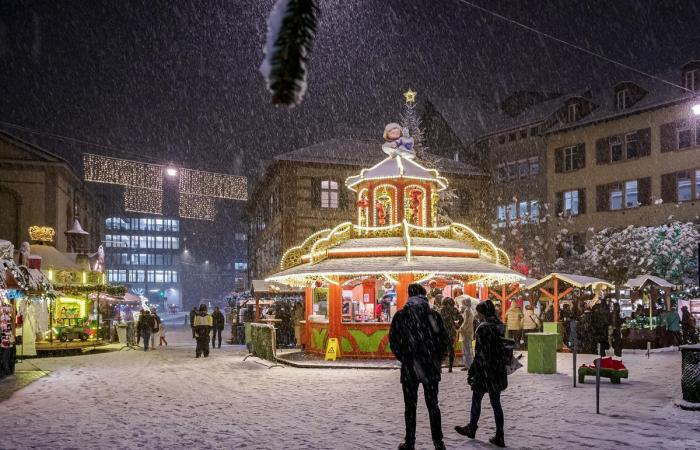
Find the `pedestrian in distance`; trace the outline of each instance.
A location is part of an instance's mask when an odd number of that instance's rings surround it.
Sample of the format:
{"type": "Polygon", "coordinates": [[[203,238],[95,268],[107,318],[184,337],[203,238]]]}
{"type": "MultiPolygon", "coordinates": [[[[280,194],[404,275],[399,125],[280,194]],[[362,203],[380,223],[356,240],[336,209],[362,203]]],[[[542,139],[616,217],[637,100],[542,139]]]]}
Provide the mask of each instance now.
{"type": "Polygon", "coordinates": [[[610,321],[610,313],[608,304],[606,298],[602,298],[593,308],[591,319],[591,324],[594,341],[594,345],[600,344],[600,356],[602,357],[606,356],[606,351],[609,347],[609,341],[608,337],[610,321]]]}
{"type": "Polygon", "coordinates": [[[476,344],[474,361],[468,372],[468,382],[472,390],[472,399],[470,421],[466,426],[456,426],[455,431],[474,440],[481,412],[481,403],[484,395],[488,393],[493,411],[496,424],[496,434],[488,441],[499,447],[505,447],[504,434],[504,416],[500,400],[500,393],[508,387],[507,375],[504,357],[504,348],[501,338],[500,321],[496,316],[495,308],[492,301],[488,300],[477,305],[477,312],[480,322],[475,332],[476,338],[476,344]]]}
{"type": "Polygon", "coordinates": [[[409,284],[408,289],[409,299],[404,307],[394,315],[390,329],[389,339],[392,352],[401,363],[401,372],[400,379],[404,395],[405,441],[399,445],[399,450],[415,450],[416,415],[418,387],[422,384],[430,421],[432,440],[436,450],[445,450],[441,425],[441,415],[438,403],[438,393],[441,376],[441,367],[449,342],[449,338],[440,315],[431,308],[424,288],[418,284],[409,284]]]}
{"type": "Polygon", "coordinates": [[[144,351],[148,351],[151,337],[155,327],[155,321],[149,310],[143,309],[140,314],[137,323],[137,329],[139,338],[143,340],[144,351]]]}
{"type": "Polygon", "coordinates": [[[218,306],[216,306],[212,315],[213,328],[212,341],[212,348],[217,348],[216,343],[217,335],[218,337],[218,348],[221,348],[222,336],[222,332],[225,326],[225,318],[223,314],[220,310],[218,306]]]}
{"type": "Polygon", "coordinates": [[[534,310],[531,304],[529,304],[525,307],[525,311],[523,317],[523,339],[525,347],[527,349],[528,335],[531,333],[539,331],[541,323],[534,310]]]}
{"type": "Polygon", "coordinates": [[[150,347],[151,349],[155,349],[156,343],[156,338],[160,336],[161,319],[158,315],[155,309],[151,311],[151,316],[153,317],[154,321],[154,327],[153,332],[151,335],[151,342],[150,347]]]}
{"type": "Polygon", "coordinates": [[[166,328],[162,320],[159,326],[159,346],[162,346],[164,342],[167,347],[168,343],[166,339],[166,328]]]}
{"type": "Polygon", "coordinates": [[[189,314],[190,321],[190,325],[192,330],[192,335],[193,339],[196,338],[194,326],[194,320],[197,313],[197,309],[194,307],[193,307],[189,314]]]}
{"type": "Polygon", "coordinates": [[[472,344],[474,332],[474,314],[472,310],[471,298],[467,296],[463,295],[463,291],[459,288],[455,288],[453,292],[456,297],[455,301],[461,304],[462,308],[462,322],[459,331],[461,336],[462,342],[463,361],[465,366],[462,370],[464,371],[468,370],[472,363],[473,359],[473,351],[472,344]]]}
{"type": "Polygon", "coordinates": [[[442,306],[439,312],[441,317],[450,341],[448,347],[448,362],[449,360],[448,372],[452,372],[455,356],[455,351],[454,349],[458,335],[458,331],[462,323],[462,317],[459,311],[456,307],[454,301],[450,296],[443,299],[442,306]]]}
{"type": "Polygon", "coordinates": [[[213,324],[212,316],[208,314],[207,307],[205,304],[201,304],[198,311],[196,312],[193,323],[195,332],[196,342],[196,359],[203,355],[205,358],[209,356],[209,339],[213,324]]]}
{"type": "Polygon", "coordinates": [[[518,308],[517,302],[513,301],[510,308],[506,313],[506,322],[508,337],[514,340],[516,348],[520,349],[520,342],[522,337],[523,321],[524,316],[519,306],[518,308]]]}

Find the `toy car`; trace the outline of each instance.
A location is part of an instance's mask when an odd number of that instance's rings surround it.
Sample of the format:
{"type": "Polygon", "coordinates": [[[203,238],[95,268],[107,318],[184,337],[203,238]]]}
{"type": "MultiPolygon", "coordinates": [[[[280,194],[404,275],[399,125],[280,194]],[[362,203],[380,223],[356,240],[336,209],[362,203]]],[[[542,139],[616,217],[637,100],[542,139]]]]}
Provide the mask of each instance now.
{"type": "Polygon", "coordinates": [[[61,319],[62,325],[55,326],[56,337],[62,342],[74,341],[74,339],[78,339],[82,341],[86,341],[90,335],[90,331],[84,324],[82,319],[64,318],[66,319],[61,319]]]}

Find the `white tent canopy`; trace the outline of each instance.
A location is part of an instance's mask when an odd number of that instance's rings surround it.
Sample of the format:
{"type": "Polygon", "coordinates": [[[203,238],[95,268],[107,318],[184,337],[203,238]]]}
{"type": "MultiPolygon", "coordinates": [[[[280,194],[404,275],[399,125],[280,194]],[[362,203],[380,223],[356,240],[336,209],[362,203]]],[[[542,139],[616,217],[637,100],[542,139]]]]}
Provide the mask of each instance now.
{"type": "Polygon", "coordinates": [[[648,283],[654,284],[660,287],[673,288],[674,286],[673,284],[659,277],[651,275],[641,275],[634,278],[629,279],[624,285],[631,288],[639,288],[648,283]]]}
{"type": "Polygon", "coordinates": [[[579,289],[591,287],[592,288],[596,288],[605,286],[610,288],[614,288],[614,285],[604,280],[598,278],[573,274],[557,273],[553,273],[525,287],[528,289],[532,289],[542,285],[551,279],[555,277],[579,289]]]}

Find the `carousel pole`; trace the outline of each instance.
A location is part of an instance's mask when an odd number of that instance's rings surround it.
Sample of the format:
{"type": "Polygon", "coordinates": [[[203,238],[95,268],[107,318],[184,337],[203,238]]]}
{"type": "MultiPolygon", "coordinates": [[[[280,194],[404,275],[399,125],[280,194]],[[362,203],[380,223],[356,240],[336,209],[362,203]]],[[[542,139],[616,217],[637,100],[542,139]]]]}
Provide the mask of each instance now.
{"type": "Polygon", "coordinates": [[[413,275],[410,273],[401,273],[398,277],[399,284],[396,287],[396,294],[397,310],[401,310],[407,302],[408,298],[408,287],[413,281],[413,275]]]}
{"type": "Polygon", "coordinates": [[[508,301],[507,292],[507,287],[504,283],[502,286],[501,305],[502,303],[501,312],[501,319],[504,324],[506,321],[507,305],[508,301]]]}
{"type": "Polygon", "coordinates": [[[328,298],[328,314],[329,326],[328,337],[340,339],[340,330],[342,318],[342,287],[339,280],[337,282],[329,283],[328,298]]]}
{"type": "Polygon", "coordinates": [[[554,292],[553,298],[554,318],[554,322],[557,323],[559,322],[559,292],[558,279],[555,275],[555,277],[553,277],[553,294],[554,292]]]}
{"type": "Polygon", "coordinates": [[[304,319],[305,317],[304,338],[304,348],[310,341],[311,327],[309,318],[313,313],[313,288],[311,283],[307,283],[304,292],[305,310],[304,319]]]}

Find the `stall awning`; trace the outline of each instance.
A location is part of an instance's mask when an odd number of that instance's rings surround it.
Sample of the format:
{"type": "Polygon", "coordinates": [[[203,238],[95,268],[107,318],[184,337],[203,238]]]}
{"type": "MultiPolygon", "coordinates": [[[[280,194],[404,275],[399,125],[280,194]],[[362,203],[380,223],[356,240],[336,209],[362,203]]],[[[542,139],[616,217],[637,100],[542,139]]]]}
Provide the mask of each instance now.
{"type": "Polygon", "coordinates": [[[556,278],[567,283],[576,288],[589,288],[587,287],[595,288],[603,286],[613,288],[614,285],[604,280],[598,278],[581,275],[560,273],[553,273],[525,287],[528,289],[532,289],[541,286],[553,278],[556,278]]]}
{"type": "Polygon", "coordinates": [[[630,279],[624,285],[631,288],[639,288],[648,283],[654,284],[660,287],[673,288],[674,286],[673,284],[659,277],[650,275],[640,275],[640,276],[630,279]]]}
{"type": "Polygon", "coordinates": [[[287,294],[299,294],[303,293],[303,289],[272,281],[258,280],[253,280],[252,285],[251,294],[255,295],[274,294],[284,295],[287,294]]]}

